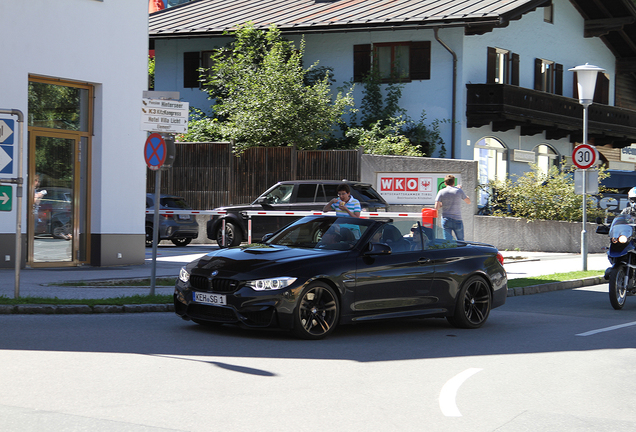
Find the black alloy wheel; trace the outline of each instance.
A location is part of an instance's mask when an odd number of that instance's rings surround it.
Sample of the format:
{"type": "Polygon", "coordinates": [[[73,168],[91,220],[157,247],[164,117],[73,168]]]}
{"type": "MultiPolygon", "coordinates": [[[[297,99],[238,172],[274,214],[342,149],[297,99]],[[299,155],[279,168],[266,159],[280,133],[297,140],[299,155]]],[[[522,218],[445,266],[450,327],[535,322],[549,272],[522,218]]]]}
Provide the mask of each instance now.
{"type": "Polygon", "coordinates": [[[176,238],[171,240],[174,245],[179,246],[186,246],[191,243],[192,239],[190,238],[176,238]]]}
{"type": "Polygon", "coordinates": [[[339,317],[339,301],[333,289],[325,283],[315,282],[307,286],[303,291],[299,298],[297,307],[294,311],[294,334],[300,338],[314,340],[321,339],[333,332],[337,325],[339,317]]]}
{"type": "Polygon", "coordinates": [[[486,321],[489,315],[491,308],[491,296],[490,289],[486,281],[481,276],[473,276],[464,282],[463,286],[458,295],[454,316],[446,318],[454,326],[460,328],[473,329],[481,327],[486,321]]]}
{"type": "Polygon", "coordinates": [[[229,247],[236,246],[240,245],[242,240],[242,236],[240,231],[235,224],[230,222],[225,222],[225,246],[223,246],[222,225],[220,224],[217,229],[217,233],[216,237],[217,239],[217,243],[219,247],[229,247]]]}
{"type": "Polygon", "coordinates": [[[628,280],[627,273],[627,268],[624,264],[619,264],[614,266],[610,272],[609,279],[609,296],[612,307],[616,310],[621,310],[625,304],[626,300],[628,280]]]}

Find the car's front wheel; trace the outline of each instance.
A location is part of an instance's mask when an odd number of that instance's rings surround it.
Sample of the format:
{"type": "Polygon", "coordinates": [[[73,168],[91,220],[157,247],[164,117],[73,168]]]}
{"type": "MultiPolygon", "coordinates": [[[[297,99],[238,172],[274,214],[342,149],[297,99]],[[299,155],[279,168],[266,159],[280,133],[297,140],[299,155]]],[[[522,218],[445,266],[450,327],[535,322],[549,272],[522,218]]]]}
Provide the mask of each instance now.
{"type": "Polygon", "coordinates": [[[486,281],[482,277],[474,276],[465,281],[457,297],[456,302],[455,312],[453,316],[447,317],[447,319],[454,327],[472,329],[481,327],[486,321],[490,312],[492,303],[490,289],[486,281]]]}
{"type": "Polygon", "coordinates": [[[217,237],[217,243],[219,247],[228,247],[237,246],[241,244],[242,238],[241,232],[235,224],[230,222],[225,222],[225,246],[223,246],[222,224],[218,225],[216,239],[217,237]]]}
{"type": "Polygon", "coordinates": [[[337,296],[332,288],[326,284],[318,282],[314,282],[307,286],[301,294],[294,312],[294,326],[293,331],[295,335],[303,339],[321,339],[333,332],[337,325],[339,317],[339,301],[337,296]]]}
{"type": "Polygon", "coordinates": [[[191,243],[192,239],[190,238],[176,238],[171,240],[174,245],[179,246],[186,246],[191,243]]]}

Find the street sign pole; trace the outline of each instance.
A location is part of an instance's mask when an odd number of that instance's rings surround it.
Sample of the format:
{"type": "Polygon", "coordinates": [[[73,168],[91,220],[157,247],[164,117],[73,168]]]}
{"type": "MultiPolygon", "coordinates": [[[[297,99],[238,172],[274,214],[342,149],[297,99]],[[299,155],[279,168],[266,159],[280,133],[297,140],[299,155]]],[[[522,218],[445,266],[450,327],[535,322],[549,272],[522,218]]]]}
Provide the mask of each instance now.
{"type": "Polygon", "coordinates": [[[22,207],[23,185],[23,168],[22,164],[23,148],[22,142],[24,117],[22,111],[15,109],[0,109],[0,114],[12,115],[17,117],[18,129],[15,140],[18,149],[17,170],[17,177],[9,179],[1,179],[0,183],[9,183],[16,184],[16,224],[15,247],[15,255],[14,259],[15,265],[14,298],[19,298],[20,286],[20,270],[22,258],[22,240],[21,236],[22,224],[22,207]]]}

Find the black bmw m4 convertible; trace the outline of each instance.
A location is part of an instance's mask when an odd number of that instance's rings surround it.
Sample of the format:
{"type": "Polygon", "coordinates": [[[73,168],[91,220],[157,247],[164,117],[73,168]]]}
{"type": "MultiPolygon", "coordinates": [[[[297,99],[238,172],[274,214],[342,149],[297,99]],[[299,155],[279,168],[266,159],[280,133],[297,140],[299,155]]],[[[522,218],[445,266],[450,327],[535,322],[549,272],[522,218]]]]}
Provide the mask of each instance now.
{"type": "Polygon", "coordinates": [[[176,315],[202,325],[235,324],[250,328],[274,327],[291,330],[296,336],[306,339],[320,339],[332,333],[338,325],[384,319],[423,317],[444,317],[454,326],[462,328],[479,328],[485,323],[492,308],[504,305],[507,295],[507,276],[502,264],[504,259],[493,246],[444,239],[440,226],[400,214],[386,213],[377,218],[369,217],[307,216],[264,238],[262,242],[214,251],[182,267],[176,284],[174,298],[176,315]]]}

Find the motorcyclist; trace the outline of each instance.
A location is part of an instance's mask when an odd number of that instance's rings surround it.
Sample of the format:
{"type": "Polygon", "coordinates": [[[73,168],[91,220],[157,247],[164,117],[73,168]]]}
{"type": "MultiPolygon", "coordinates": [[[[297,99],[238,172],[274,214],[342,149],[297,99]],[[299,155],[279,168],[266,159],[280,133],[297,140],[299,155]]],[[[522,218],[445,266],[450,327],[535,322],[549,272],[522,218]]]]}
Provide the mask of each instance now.
{"type": "Polygon", "coordinates": [[[628,193],[629,204],[621,213],[621,215],[629,215],[633,217],[636,217],[636,187],[631,188],[628,193]]]}

